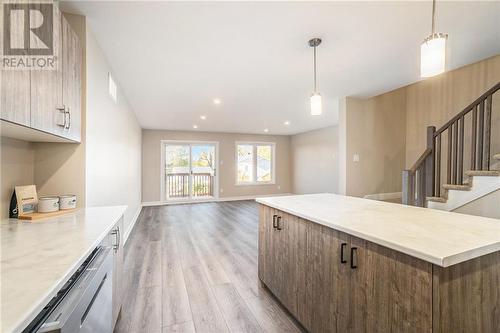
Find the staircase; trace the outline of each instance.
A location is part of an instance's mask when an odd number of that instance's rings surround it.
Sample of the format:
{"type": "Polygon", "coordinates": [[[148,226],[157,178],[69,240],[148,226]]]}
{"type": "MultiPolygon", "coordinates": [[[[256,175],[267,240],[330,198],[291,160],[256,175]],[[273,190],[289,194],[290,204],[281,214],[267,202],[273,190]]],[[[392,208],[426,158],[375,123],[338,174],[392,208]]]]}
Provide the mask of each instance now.
{"type": "MultiPolygon", "coordinates": [[[[500,81],[436,131],[434,126],[427,127],[427,148],[410,169],[403,171],[403,185],[402,198],[403,204],[446,210],[453,210],[467,203],[494,191],[500,189],[500,151],[495,154],[491,152],[491,140],[492,132],[500,130],[497,120],[492,128],[492,106],[495,93],[500,89],[500,81]]],[[[500,149],[500,143],[495,142],[494,149],[500,149]]]]}

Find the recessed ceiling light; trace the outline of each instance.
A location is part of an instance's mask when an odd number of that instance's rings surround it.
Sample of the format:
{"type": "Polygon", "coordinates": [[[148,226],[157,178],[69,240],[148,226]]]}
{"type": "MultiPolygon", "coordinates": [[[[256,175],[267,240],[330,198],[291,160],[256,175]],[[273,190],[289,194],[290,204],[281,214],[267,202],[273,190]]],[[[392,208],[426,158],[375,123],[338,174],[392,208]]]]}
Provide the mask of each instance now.
{"type": "Polygon", "coordinates": [[[284,125],[290,125],[290,121],[286,121],[285,120],[284,125]]]}
{"type": "Polygon", "coordinates": [[[193,125],[193,128],[196,129],[198,128],[198,125],[193,125]]]}
{"type": "Polygon", "coordinates": [[[199,117],[201,118],[199,119],[206,120],[206,116],[203,115],[199,117]]]}
{"type": "Polygon", "coordinates": [[[264,132],[267,132],[265,133],[269,132],[269,129],[265,128],[267,129],[264,129],[264,132]]]}
{"type": "Polygon", "coordinates": [[[221,100],[219,98],[215,98],[213,101],[213,103],[217,105],[221,104],[221,100]]]}

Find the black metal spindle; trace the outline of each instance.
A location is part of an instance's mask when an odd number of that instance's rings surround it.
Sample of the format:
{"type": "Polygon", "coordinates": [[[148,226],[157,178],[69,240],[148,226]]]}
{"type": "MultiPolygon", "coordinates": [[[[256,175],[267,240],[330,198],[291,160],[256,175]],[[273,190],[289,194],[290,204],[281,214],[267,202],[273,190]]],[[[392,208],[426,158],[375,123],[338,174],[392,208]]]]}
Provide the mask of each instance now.
{"type": "Polygon", "coordinates": [[[475,106],[472,111],[472,119],[471,150],[471,164],[470,166],[471,170],[476,170],[476,149],[477,129],[477,106],[475,106]]]}
{"type": "Polygon", "coordinates": [[[453,157],[452,184],[457,184],[457,164],[458,144],[458,119],[453,125],[453,157]]]}
{"type": "Polygon", "coordinates": [[[457,169],[458,176],[457,183],[461,185],[463,181],[463,167],[464,137],[464,117],[462,116],[459,120],[459,133],[458,131],[459,141],[458,145],[459,147],[458,152],[459,156],[458,157],[458,171],[457,169]]]}
{"type": "Polygon", "coordinates": [[[480,104],[479,113],[479,122],[478,135],[478,139],[477,156],[478,154],[477,163],[478,167],[477,170],[483,170],[483,149],[484,127],[484,102],[483,100],[480,104]]]}
{"type": "Polygon", "coordinates": [[[440,186],[441,166],[441,135],[439,134],[436,138],[436,143],[435,147],[436,147],[436,161],[435,165],[436,167],[435,176],[436,174],[435,181],[435,196],[439,197],[440,195],[440,186]]]}
{"type": "Polygon", "coordinates": [[[489,170],[490,164],[490,154],[491,132],[491,123],[492,101],[492,95],[488,95],[486,102],[485,119],[485,125],[484,144],[485,148],[484,149],[484,162],[483,169],[488,170],[489,170]]]}
{"type": "Polygon", "coordinates": [[[451,184],[451,172],[452,164],[451,166],[452,156],[452,126],[450,126],[447,131],[448,131],[448,143],[447,141],[448,146],[447,153],[447,184],[451,184]]]}

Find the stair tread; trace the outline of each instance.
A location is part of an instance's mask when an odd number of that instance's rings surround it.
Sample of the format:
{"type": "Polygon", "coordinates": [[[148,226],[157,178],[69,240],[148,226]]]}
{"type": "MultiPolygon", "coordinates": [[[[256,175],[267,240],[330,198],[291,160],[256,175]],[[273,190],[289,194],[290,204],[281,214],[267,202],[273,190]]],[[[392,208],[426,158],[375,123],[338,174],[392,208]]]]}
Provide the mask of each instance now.
{"type": "Polygon", "coordinates": [[[468,191],[472,188],[471,187],[470,185],[466,185],[450,184],[442,184],[443,188],[449,190],[457,190],[468,191]]]}
{"type": "Polygon", "coordinates": [[[493,158],[499,160],[500,160],[500,154],[497,154],[493,155],[493,158]]]}
{"type": "Polygon", "coordinates": [[[494,170],[470,170],[465,172],[465,174],[468,176],[500,176],[500,171],[494,170]]]}
{"type": "Polygon", "coordinates": [[[429,201],[437,202],[442,203],[446,203],[447,199],[442,197],[426,197],[426,200],[429,201]]]}

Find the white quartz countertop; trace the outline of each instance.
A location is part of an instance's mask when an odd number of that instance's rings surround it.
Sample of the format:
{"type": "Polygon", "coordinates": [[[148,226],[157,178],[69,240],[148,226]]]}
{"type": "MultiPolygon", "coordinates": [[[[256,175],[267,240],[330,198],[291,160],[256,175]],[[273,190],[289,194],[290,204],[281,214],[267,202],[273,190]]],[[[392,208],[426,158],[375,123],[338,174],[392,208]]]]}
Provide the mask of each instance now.
{"type": "Polygon", "coordinates": [[[116,224],[125,212],[126,206],[83,208],[67,215],[30,222],[13,219],[3,220],[0,226],[1,238],[0,269],[1,295],[0,301],[1,309],[1,332],[19,332],[26,327],[58,291],[91,252],[104,238],[116,224]]]}
{"type": "Polygon", "coordinates": [[[375,243],[426,261],[444,267],[449,266],[487,254],[500,251],[500,220],[430,209],[332,194],[303,195],[257,198],[257,202],[375,243]]]}

